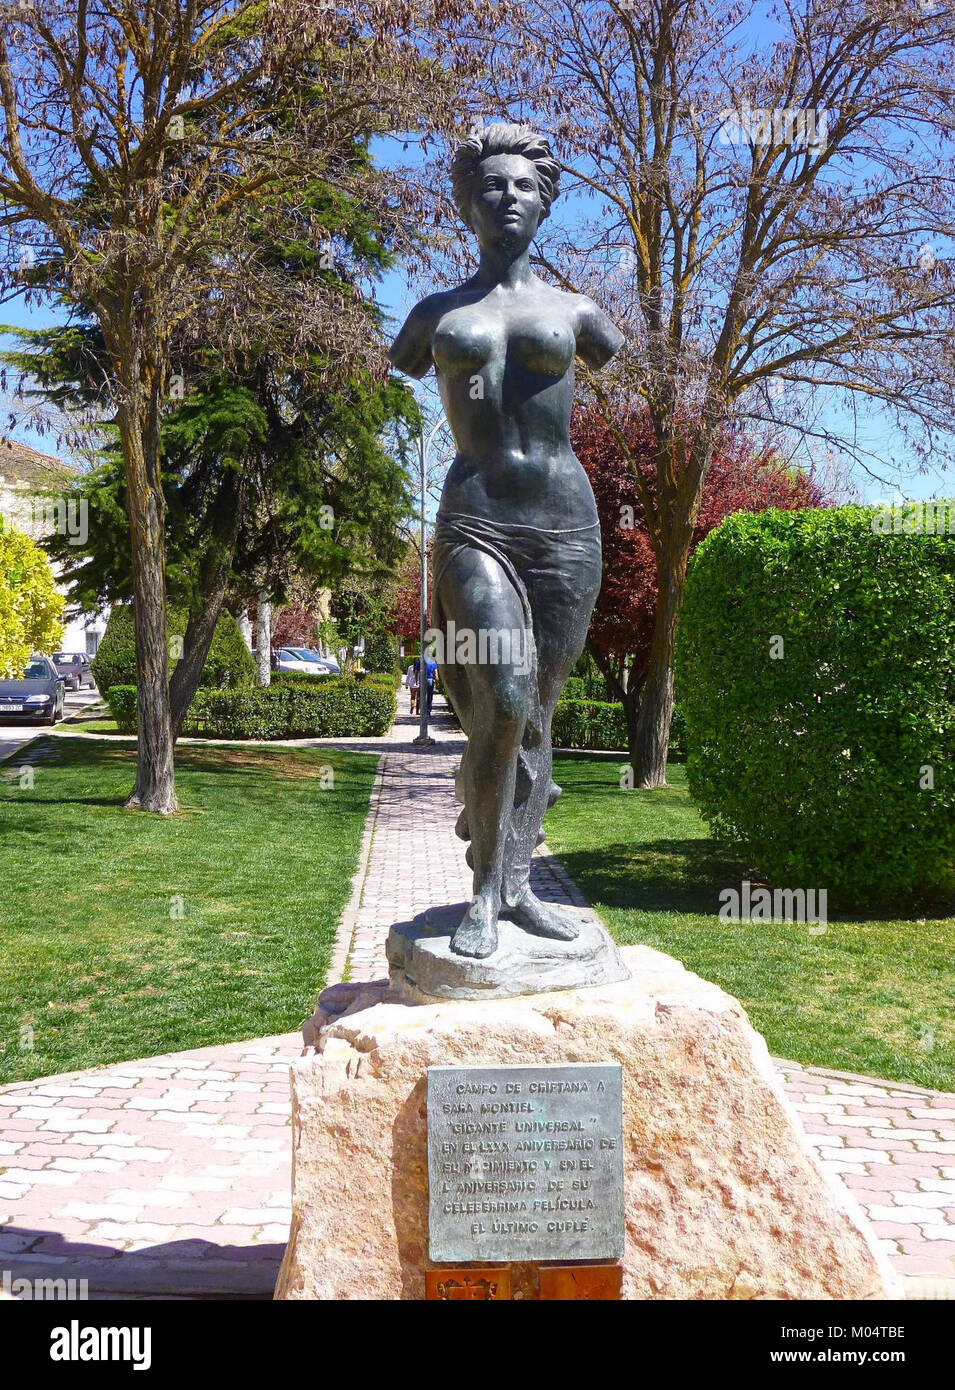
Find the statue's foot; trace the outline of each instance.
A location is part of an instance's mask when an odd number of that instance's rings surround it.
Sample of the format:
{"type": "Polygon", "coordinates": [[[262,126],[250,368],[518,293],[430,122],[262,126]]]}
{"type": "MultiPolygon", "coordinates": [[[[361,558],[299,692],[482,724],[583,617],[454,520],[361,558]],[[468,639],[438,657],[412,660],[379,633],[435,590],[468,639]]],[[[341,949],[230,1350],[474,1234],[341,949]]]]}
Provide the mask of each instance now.
{"type": "Polygon", "coordinates": [[[475,898],[452,937],[450,947],[454,953],[480,959],[490,957],[498,947],[497,919],[497,912],[487,900],[479,896],[475,898]]]}
{"type": "Polygon", "coordinates": [[[542,902],[528,888],[517,905],[509,910],[508,915],[515,923],[530,934],[553,939],[568,941],[576,939],[579,934],[579,924],[575,919],[554,906],[542,902]]]}

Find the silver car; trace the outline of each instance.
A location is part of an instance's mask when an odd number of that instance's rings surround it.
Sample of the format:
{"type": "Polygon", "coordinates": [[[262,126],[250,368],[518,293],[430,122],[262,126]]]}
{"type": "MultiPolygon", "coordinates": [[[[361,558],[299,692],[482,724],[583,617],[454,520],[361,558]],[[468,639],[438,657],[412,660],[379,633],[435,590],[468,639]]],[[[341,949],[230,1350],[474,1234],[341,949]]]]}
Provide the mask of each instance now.
{"type": "MultiPolygon", "coordinates": [[[[313,675],[336,674],[331,662],[327,661],[312,650],[299,647],[286,646],[277,649],[277,669],[282,672],[313,675]]],[[[337,667],[337,662],[333,664],[337,667]]]]}
{"type": "Polygon", "coordinates": [[[65,679],[68,690],[75,691],[81,690],[85,684],[92,690],[95,685],[88,656],[81,653],[58,653],[53,655],[52,660],[58,674],[65,679]]]}

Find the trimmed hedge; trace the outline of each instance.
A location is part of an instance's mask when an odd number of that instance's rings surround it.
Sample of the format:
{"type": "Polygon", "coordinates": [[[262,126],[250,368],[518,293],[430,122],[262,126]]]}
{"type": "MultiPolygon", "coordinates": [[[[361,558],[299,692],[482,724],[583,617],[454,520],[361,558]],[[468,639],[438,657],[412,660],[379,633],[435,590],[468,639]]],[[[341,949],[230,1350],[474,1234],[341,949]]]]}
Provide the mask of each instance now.
{"type": "MultiPolygon", "coordinates": [[[[255,660],[246,645],[237,622],[226,609],[220,613],[200,682],[204,688],[247,688],[253,684],[256,672],[255,660]]],[[[136,680],[135,635],[132,607],[116,605],[112,610],[97,652],[91,662],[92,673],[99,689],[107,693],[111,687],[134,685],[136,680]]],[[[184,610],[171,608],[167,612],[167,632],[169,639],[184,636],[188,619],[184,610]]],[[[170,671],[177,661],[170,660],[170,671]]]]}
{"type": "Polygon", "coordinates": [[[333,685],[328,684],[311,689],[283,684],[263,689],[227,691],[199,690],[181,727],[184,735],[236,739],[262,739],[354,737],[382,736],[390,730],[396,711],[395,690],[375,684],[342,680],[333,685]]]}
{"type": "Polygon", "coordinates": [[[552,742],[555,747],[594,750],[626,750],[628,746],[627,726],[623,708],[619,703],[568,699],[559,701],[555,709],[552,726],[552,742]]]}
{"type": "MultiPolygon", "coordinates": [[[[562,696],[556,707],[553,724],[552,741],[555,747],[588,749],[594,751],[628,751],[628,730],[623,707],[617,702],[591,700],[568,693],[568,686],[573,690],[586,685],[586,681],[571,677],[565,684],[562,696]]],[[[671,725],[668,761],[683,762],[686,754],[686,736],[684,715],[679,705],[675,705],[671,725]]]]}
{"type": "Polygon", "coordinates": [[[332,671],[310,674],[296,672],[272,671],[270,684],[274,686],[298,686],[302,688],[311,688],[341,679],[332,671]]]}
{"type": "Polygon", "coordinates": [[[706,538],[693,557],[680,627],[676,667],[678,695],[686,718],[689,789],[717,833],[743,853],[761,874],[779,887],[828,889],[831,908],[904,905],[952,894],[955,877],[955,534],[880,534],[876,509],[850,508],[732,515],[706,538]]]}
{"type": "Polygon", "coordinates": [[[323,685],[327,686],[331,682],[353,681],[359,683],[367,683],[386,689],[395,689],[399,683],[397,675],[385,673],[371,673],[357,670],[349,675],[338,675],[333,672],[310,674],[295,672],[272,672],[271,685],[296,686],[307,689],[323,685]]]}
{"type": "MultiPolygon", "coordinates": [[[[300,676],[282,673],[286,678],[265,689],[239,690],[198,690],[182,727],[182,735],[233,738],[275,739],[301,737],[343,737],[380,736],[388,732],[396,714],[396,688],[390,676],[370,677],[364,681],[343,677],[300,676]]],[[[108,688],[105,698],[120,733],[135,733],[138,727],[136,686],[128,685],[108,688]]]]}
{"type": "MultiPolygon", "coordinates": [[[[240,690],[198,690],[182,726],[182,735],[235,739],[264,739],[383,736],[390,729],[397,708],[394,688],[337,679],[335,685],[325,684],[313,680],[312,689],[285,684],[262,689],[240,690]]],[[[132,686],[110,687],[105,697],[120,732],[135,733],[137,728],[136,688],[132,686]]]]}

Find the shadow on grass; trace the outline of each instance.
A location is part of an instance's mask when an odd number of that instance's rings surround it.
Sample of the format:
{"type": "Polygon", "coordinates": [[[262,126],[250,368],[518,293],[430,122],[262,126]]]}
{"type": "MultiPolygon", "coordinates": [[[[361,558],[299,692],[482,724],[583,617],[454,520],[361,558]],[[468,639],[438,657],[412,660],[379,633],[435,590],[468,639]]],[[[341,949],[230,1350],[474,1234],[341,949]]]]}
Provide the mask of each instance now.
{"type": "Polygon", "coordinates": [[[733,859],[717,841],[703,839],[659,839],[645,845],[621,844],[603,844],[597,854],[585,851],[563,851],[559,856],[561,863],[593,902],[616,908],[712,915],[719,911],[719,891],[740,882],[746,874],[745,865],[733,859]]]}
{"type": "MultiPolygon", "coordinates": [[[[713,839],[655,839],[644,844],[601,844],[599,851],[563,850],[558,857],[570,876],[578,883],[590,902],[611,908],[717,917],[721,908],[720,893],[729,888],[739,890],[744,879],[753,887],[773,887],[742,860],[734,858],[724,845],[713,839]]],[[[929,899],[924,901],[843,911],[829,907],[828,920],[849,926],[881,921],[924,923],[925,919],[950,917],[953,905],[947,900],[929,899]]]]}

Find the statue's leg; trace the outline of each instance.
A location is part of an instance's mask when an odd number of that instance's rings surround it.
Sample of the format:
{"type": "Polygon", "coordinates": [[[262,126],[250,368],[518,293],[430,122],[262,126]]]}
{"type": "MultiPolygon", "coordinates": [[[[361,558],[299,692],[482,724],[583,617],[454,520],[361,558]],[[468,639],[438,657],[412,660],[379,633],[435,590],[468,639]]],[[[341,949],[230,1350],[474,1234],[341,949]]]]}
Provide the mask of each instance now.
{"type": "Polygon", "coordinates": [[[473,860],[473,901],[451,940],[456,953],[484,958],[496,950],[504,852],[514,799],[517,762],[530,698],[530,674],[517,662],[494,664],[480,662],[481,634],[496,630],[523,630],[524,614],[520,600],[502,567],[484,551],[461,547],[442,566],[440,583],[440,610],[445,625],[453,619],[457,636],[454,653],[445,648],[445,665],[457,665],[448,688],[455,689],[464,673],[468,688],[466,700],[470,717],[467,754],[462,763],[461,778],[473,860]]]}
{"type": "Polygon", "coordinates": [[[530,866],[534,850],[541,839],[542,822],[551,801],[552,770],[551,723],[558,696],[569,671],[574,666],[574,662],[557,680],[544,679],[541,697],[542,744],[539,752],[538,773],[530,795],[523,808],[516,808],[518,813],[513,840],[513,850],[505,880],[505,896],[509,917],[532,934],[564,940],[572,940],[578,935],[578,924],[573,917],[563,913],[556,907],[537,898],[529,886],[530,866]]]}
{"type": "Polygon", "coordinates": [[[541,729],[536,778],[525,806],[516,807],[512,822],[513,853],[509,853],[503,892],[509,916],[527,931],[547,937],[572,941],[579,929],[575,918],[551,904],[540,901],[530,888],[530,868],[533,852],[540,840],[544,815],[559,793],[553,788],[551,727],[554,710],[564,684],[584,648],[592,609],[600,585],[600,558],[599,545],[575,557],[567,556],[558,574],[529,575],[529,591],[534,614],[541,729]]]}
{"type": "MultiPolygon", "coordinates": [[[[439,668],[443,690],[457,717],[466,739],[470,732],[473,711],[470,684],[465,667],[450,659],[445,661],[439,659],[439,668]]],[[[455,793],[458,800],[464,804],[469,743],[466,743],[455,780],[455,793]]],[[[432,599],[432,623],[435,628],[447,632],[447,618],[442,609],[440,599],[440,590],[436,590],[432,599]]],[[[456,832],[461,839],[470,840],[466,808],[460,813],[456,826],[456,832]]],[[[473,857],[469,848],[467,862],[472,863],[473,857]]],[[[453,658],[453,652],[447,652],[448,658],[453,658]]],[[[446,654],[439,652],[439,656],[446,654]]]]}

